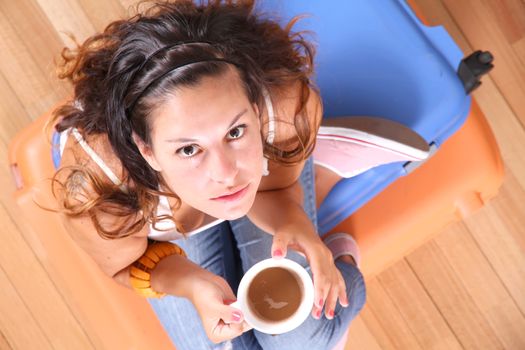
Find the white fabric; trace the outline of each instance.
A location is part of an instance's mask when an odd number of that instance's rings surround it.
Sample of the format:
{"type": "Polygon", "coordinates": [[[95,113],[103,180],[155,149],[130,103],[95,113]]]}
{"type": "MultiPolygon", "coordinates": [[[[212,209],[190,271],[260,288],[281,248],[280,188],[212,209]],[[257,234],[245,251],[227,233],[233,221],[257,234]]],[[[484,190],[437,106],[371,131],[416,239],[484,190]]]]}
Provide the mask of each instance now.
{"type": "MultiPolygon", "coordinates": [[[[267,89],[263,87],[262,91],[268,113],[268,133],[267,137],[266,142],[270,144],[273,144],[275,136],[275,117],[274,113],[273,104],[269,93],[267,89]]],[[[263,176],[269,176],[268,163],[268,159],[265,157],[263,157],[263,176]]]]}
{"type": "MultiPolygon", "coordinates": [[[[104,173],[111,181],[115,185],[120,187],[124,192],[128,189],[123,185],[121,181],[107,165],[93,149],[89,146],[80,133],[76,128],[71,128],[70,131],[83,149],[90,157],[101,169],[104,173]]],[[[60,141],[62,144],[62,139],[64,139],[64,146],[61,145],[60,150],[61,148],[61,155],[62,155],[65,145],[66,138],[63,138],[61,134],[60,141]]]]}
{"type": "MultiPolygon", "coordinates": [[[[150,224],[150,231],[148,235],[149,238],[160,241],[170,241],[182,238],[183,236],[177,229],[174,222],[168,219],[160,220],[156,225],[156,229],[150,224]]],[[[157,216],[166,215],[172,215],[172,213],[167,196],[159,196],[159,204],[157,208],[157,216]]],[[[186,233],[187,238],[188,237],[203,231],[220,223],[224,221],[223,219],[217,219],[195,230],[186,233]]]]}
{"type": "Polygon", "coordinates": [[[266,106],[268,113],[268,120],[269,118],[268,127],[269,129],[266,141],[270,144],[273,144],[275,136],[275,118],[273,106],[271,98],[269,93],[267,89],[263,88],[262,92],[264,97],[266,106]]]}

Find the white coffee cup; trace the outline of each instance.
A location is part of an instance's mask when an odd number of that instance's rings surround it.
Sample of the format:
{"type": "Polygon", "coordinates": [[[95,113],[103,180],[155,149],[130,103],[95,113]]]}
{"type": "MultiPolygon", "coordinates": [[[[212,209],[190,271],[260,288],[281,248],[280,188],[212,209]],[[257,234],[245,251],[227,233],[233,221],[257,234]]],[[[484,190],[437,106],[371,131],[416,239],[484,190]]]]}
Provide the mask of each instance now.
{"type": "Polygon", "coordinates": [[[245,322],[250,326],[259,331],[269,334],[281,334],[293,330],[303,323],[311,312],[314,300],[314,289],[312,280],[309,274],[302,266],[295,262],[286,258],[278,259],[270,258],[259,262],[252,266],[245,274],[240,282],[237,294],[237,301],[230,305],[239,309],[243,312],[245,322]],[[286,270],[295,276],[301,290],[301,300],[297,309],[292,315],[282,320],[276,321],[272,321],[266,320],[258,316],[249,306],[248,293],[250,285],[255,277],[264,270],[273,267],[278,267],[286,270]]]}

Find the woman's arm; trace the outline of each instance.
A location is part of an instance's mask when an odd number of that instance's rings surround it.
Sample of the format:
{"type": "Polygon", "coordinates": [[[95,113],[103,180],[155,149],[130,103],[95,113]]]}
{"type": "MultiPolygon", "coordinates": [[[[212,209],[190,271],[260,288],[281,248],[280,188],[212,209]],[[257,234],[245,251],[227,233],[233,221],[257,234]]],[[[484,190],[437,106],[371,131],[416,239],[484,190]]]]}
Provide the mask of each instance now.
{"type": "MultiPolygon", "coordinates": [[[[248,214],[253,223],[274,236],[271,252],[273,257],[284,257],[288,247],[304,253],[311,267],[314,278],[315,302],[312,312],[313,317],[319,318],[325,304],[325,314],[328,318],[332,318],[337,300],[344,306],[349,305],[346,296],[346,288],[340,272],[335,266],[331,253],[321,240],[308,216],[303,209],[303,192],[298,180],[304,166],[304,161],[288,168],[270,161],[269,166],[270,175],[263,178],[253,206],[248,214]]],[[[312,131],[317,133],[322,118],[322,107],[318,95],[312,90],[306,107],[312,131]]],[[[281,137],[276,137],[277,142],[293,135],[294,130],[289,127],[282,127],[280,123],[277,127],[281,137]]],[[[283,106],[285,115],[292,115],[296,105],[293,100],[283,106]]]]}
{"type": "MultiPolygon", "coordinates": [[[[74,217],[63,214],[61,216],[62,222],[66,230],[73,239],[95,262],[105,274],[111,277],[124,286],[131,287],[129,280],[129,267],[144,254],[148,246],[148,225],[144,225],[140,231],[129,236],[112,239],[108,239],[101,237],[87,211],[84,215],[74,217]]],[[[74,167],[80,165],[99,179],[105,185],[112,184],[109,179],[71,136],[67,143],[61,160],[62,176],[70,176],[73,180],[66,183],[70,200],[82,204],[90,198],[97,196],[85,173],[68,167],[74,167]]],[[[124,178],[124,172],[121,164],[113,153],[105,136],[96,135],[90,137],[87,141],[97,154],[103,159],[105,164],[120,178],[124,178]]],[[[105,213],[99,210],[97,214],[99,225],[109,230],[123,226],[125,218],[105,213]]],[[[163,285],[167,290],[157,291],[174,294],[173,286],[163,285]]],[[[176,293],[188,294],[188,291],[180,289],[181,285],[177,285],[176,293]]],[[[173,268],[171,277],[179,273],[178,268],[173,268]]],[[[179,261],[178,265],[185,264],[187,259],[179,261]]],[[[153,275],[161,275],[154,271],[153,275]]]]}
{"type": "Polygon", "coordinates": [[[310,265],[314,279],[314,291],[315,303],[311,313],[314,318],[320,318],[324,306],[326,317],[332,319],[338,298],[341,306],[347,306],[346,287],[340,272],[335,266],[331,252],[322,242],[309,218],[303,209],[302,192],[301,185],[297,181],[292,185],[283,189],[258,192],[255,202],[248,215],[254,224],[274,236],[271,253],[274,258],[286,257],[287,247],[303,253],[306,257],[310,265]]]}
{"type": "MultiPolygon", "coordinates": [[[[243,316],[237,309],[230,306],[226,301],[236,299],[234,292],[224,279],[195,264],[190,260],[180,255],[170,255],[160,260],[151,273],[151,286],[154,291],[189,299],[195,307],[200,317],[207,335],[211,341],[217,343],[237,337],[250,328],[243,320],[243,316]]],[[[92,257],[102,270],[120,284],[130,288],[130,266],[145,253],[148,244],[147,231],[123,238],[107,240],[100,237],[97,233],[90,219],[64,218],[64,222],[68,231],[81,247],[92,257]]]]}
{"type": "MultiPolygon", "coordinates": [[[[302,208],[303,199],[302,187],[297,183],[306,161],[305,159],[292,166],[285,166],[273,161],[268,160],[269,175],[263,177],[259,186],[255,201],[248,215],[254,223],[267,232],[274,234],[280,228],[291,225],[299,225],[311,231],[313,226],[302,208]]],[[[285,92],[278,94],[279,99],[274,103],[277,114],[288,117],[283,122],[279,122],[276,127],[275,144],[282,143],[294,138],[296,133],[293,123],[296,105],[299,98],[300,84],[297,83],[285,92]]],[[[311,131],[315,135],[320,127],[322,116],[322,107],[319,95],[311,88],[309,96],[305,109],[311,131]]]]}
{"type": "MultiPolygon", "coordinates": [[[[277,227],[281,227],[291,221],[304,222],[303,218],[302,201],[303,196],[301,186],[297,183],[306,161],[305,159],[292,166],[285,166],[269,159],[268,164],[269,175],[263,177],[259,186],[255,202],[249,214],[250,218],[263,229],[268,232],[274,233],[277,227]],[[275,206],[275,204],[282,199],[282,205],[275,206]],[[276,214],[284,213],[288,215],[273,215],[275,210],[276,214]]],[[[277,98],[274,102],[276,115],[283,116],[285,120],[278,120],[277,123],[274,144],[286,144],[288,140],[296,138],[296,132],[293,122],[296,111],[296,105],[300,97],[301,83],[296,83],[288,89],[277,94],[277,98]]],[[[310,89],[305,111],[312,135],[316,135],[321,123],[323,110],[320,98],[316,91],[310,89]]]]}

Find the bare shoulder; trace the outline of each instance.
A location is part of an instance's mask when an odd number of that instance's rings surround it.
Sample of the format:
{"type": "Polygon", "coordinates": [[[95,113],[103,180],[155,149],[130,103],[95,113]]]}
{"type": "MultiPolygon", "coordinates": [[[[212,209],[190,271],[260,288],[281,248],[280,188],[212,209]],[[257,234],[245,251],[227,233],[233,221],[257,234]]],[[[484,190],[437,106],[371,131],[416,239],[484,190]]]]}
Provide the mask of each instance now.
{"type": "MultiPolygon", "coordinates": [[[[274,144],[279,147],[289,144],[291,140],[295,140],[296,136],[295,122],[297,118],[302,119],[298,122],[307,122],[311,133],[316,134],[319,128],[321,122],[323,110],[321,100],[318,92],[314,89],[310,87],[304,110],[298,115],[298,108],[302,94],[301,91],[301,84],[298,82],[288,87],[275,91],[270,92],[274,109],[276,121],[274,144]]],[[[287,187],[294,183],[299,177],[304,166],[304,161],[294,166],[284,166],[270,160],[269,163],[269,175],[263,178],[259,187],[259,191],[273,190],[287,187]]]]}
{"type": "MultiPolygon", "coordinates": [[[[147,247],[147,241],[148,227],[146,226],[139,232],[130,236],[114,239],[103,238],[98,232],[92,220],[89,215],[82,215],[74,217],[62,214],[61,218],[64,226],[71,237],[84,251],[89,254],[107,275],[113,276],[126,267],[141,256],[147,247]]],[[[74,137],[70,134],[64,150],[60,168],[64,174],[60,180],[64,182],[64,177],[68,177],[71,181],[65,182],[66,186],[70,186],[67,191],[74,194],[74,201],[85,201],[96,196],[91,185],[90,180],[86,174],[89,172],[96,176],[102,184],[113,184],[101,169],[86,152],[74,137]]],[[[94,135],[86,138],[86,142],[119,179],[124,179],[125,175],[122,165],[112,150],[106,135],[94,135]]],[[[97,216],[104,227],[116,227],[121,224],[123,219],[109,213],[97,212],[97,216]]]]}
{"type": "MultiPolygon", "coordinates": [[[[111,183],[110,179],[104,173],[101,168],[86,151],[77,140],[76,138],[69,134],[64,150],[61,161],[60,167],[63,168],[74,166],[80,166],[92,172],[99,177],[101,181],[111,183]]],[[[122,164],[111,148],[107,135],[103,134],[87,135],[84,140],[87,144],[97,155],[121,181],[125,179],[126,175],[122,164]]]]}
{"type": "Polygon", "coordinates": [[[299,81],[289,86],[276,90],[270,92],[274,108],[276,123],[275,143],[277,144],[285,142],[296,135],[294,124],[297,118],[309,123],[311,131],[316,133],[320,125],[322,117],[322,105],[320,97],[317,91],[309,86],[308,96],[304,110],[300,112],[298,108],[301,102],[302,94],[302,87],[299,81]]]}

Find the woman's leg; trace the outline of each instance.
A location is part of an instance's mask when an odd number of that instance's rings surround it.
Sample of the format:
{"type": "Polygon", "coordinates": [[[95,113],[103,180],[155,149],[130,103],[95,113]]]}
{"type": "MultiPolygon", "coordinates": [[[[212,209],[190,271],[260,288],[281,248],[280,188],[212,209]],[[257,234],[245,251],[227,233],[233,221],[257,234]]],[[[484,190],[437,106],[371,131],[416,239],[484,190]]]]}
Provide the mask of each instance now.
{"type": "MultiPolygon", "coordinates": [[[[333,320],[328,320],[324,316],[317,321],[310,315],[301,326],[290,332],[275,336],[253,331],[263,349],[331,349],[345,333],[351,320],[356,316],[363,306],[366,298],[366,293],[363,276],[356,266],[337,260],[336,265],[341,272],[346,284],[348,299],[350,304],[347,308],[343,308],[338,304],[335,310],[333,320]]],[[[230,222],[241,258],[244,272],[257,262],[271,256],[272,236],[256,227],[247,217],[230,222]]],[[[309,158],[300,177],[304,195],[304,209],[316,226],[316,204],[313,161],[309,158]]],[[[296,252],[288,250],[287,257],[301,264],[311,273],[310,269],[305,258],[296,252]]]]}
{"type": "MultiPolygon", "coordinates": [[[[236,293],[239,281],[237,266],[233,253],[234,249],[229,223],[223,222],[207,230],[201,232],[186,239],[181,239],[176,241],[186,252],[190,260],[213,273],[226,279],[236,293]]],[[[196,310],[193,305],[188,299],[172,296],[166,296],[160,299],[148,299],[163,326],[178,350],[213,349],[226,349],[230,347],[226,343],[214,344],[208,339],[196,310]]],[[[231,341],[234,349],[261,349],[252,331],[249,331],[231,341]]]]}

